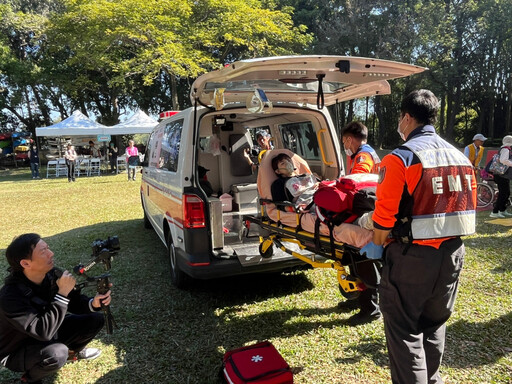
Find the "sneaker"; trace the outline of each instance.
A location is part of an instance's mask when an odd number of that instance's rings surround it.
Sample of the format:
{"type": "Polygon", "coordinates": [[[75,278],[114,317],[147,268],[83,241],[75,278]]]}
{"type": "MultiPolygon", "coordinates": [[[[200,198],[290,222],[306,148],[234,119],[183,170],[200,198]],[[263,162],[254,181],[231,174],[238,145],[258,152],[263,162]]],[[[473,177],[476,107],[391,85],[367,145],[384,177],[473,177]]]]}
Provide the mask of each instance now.
{"type": "Polygon", "coordinates": [[[505,218],[505,216],[501,213],[500,212],[496,213],[492,212],[490,215],[491,218],[505,218]]]}
{"type": "Polygon", "coordinates": [[[359,300],[346,300],[344,301],[340,301],[337,306],[337,309],[342,311],[349,312],[358,308],[359,308],[358,301],[359,300]]]}
{"type": "Polygon", "coordinates": [[[96,348],[85,348],[77,353],[72,351],[69,352],[68,361],[87,360],[91,360],[95,359],[101,355],[101,350],[100,350],[96,348]]]}
{"type": "Polygon", "coordinates": [[[512,217],[512,213],[510,213],[506,211],[500,211],[499,213],[501,214],[505,217],[512,217]]]}
{"type": "Polygon", "coordinates": [[[372,322],[380,318],[381,317],[381,313],[379,312],[374,314],[364,313],[360,311],[356,314],[350,317],[348,320],[349,325],[354,326],[356,326],[372,322]]]}

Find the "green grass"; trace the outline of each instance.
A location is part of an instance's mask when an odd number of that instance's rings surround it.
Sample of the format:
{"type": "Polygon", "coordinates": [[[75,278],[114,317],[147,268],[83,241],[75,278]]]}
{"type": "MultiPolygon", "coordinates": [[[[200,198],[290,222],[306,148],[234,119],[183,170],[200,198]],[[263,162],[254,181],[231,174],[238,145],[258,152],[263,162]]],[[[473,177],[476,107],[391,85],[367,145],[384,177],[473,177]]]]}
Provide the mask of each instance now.
{"type": "MultiPolygon", "coordinates": [[[[295,383],[389,383],[390,377],[382,320],[359,327],[349,327],[346,322],[352,313],[341,313],[335,308],[340,298],[335,279],[335,272],[330,270],[313,270],[284,275],[260,275],[199,282],[186,291],[176,289],[170,284],[165,248],[153,231],[144,229],[139,194],[140,183],[126,182],[126,174],[78,179],[76,183],[68,183],[66,179],[32,180],[27,168],[0,172],[0,201],[4,202],[0,240],[0,270],[6,270],[4,251],[14,236],[27,232],[36,232],[42,235],[56,254],[57,265],[67,269],[90,260],[92,240],[118,234],[122,248],[112,265],[113,297],[112,312],[119,327],[111,336],[102,331],[93,344],[104,351],[98,360],[67,365],[44,383],[217,383],[217,375],[223,352],[246,344],[267,339],[272,341],[295,371],[295,383]]],[[[488,213],[478,213],[478,234],[465,239],[467,254],[455,311],[448,323],[446,351],[441,373],[448,383],[512,383],[512,242],[510,228],[485,223],[488,213]]],[[[13,383],[21,376],[0,368],[0,383],[13,383]]],[[[92,287],[86,292],[93,295],[92,287]]]]}

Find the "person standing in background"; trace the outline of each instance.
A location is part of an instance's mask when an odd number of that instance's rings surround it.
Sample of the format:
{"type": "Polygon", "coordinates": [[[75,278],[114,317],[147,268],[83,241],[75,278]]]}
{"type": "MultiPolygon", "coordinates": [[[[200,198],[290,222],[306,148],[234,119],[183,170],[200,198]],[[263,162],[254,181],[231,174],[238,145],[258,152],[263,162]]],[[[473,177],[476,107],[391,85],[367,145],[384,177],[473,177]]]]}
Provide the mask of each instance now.
{"type": "Polygon", "coordinates": [[[70,143],[67,145],[67,149],[64,156],[66,161],[66,165],[68,170],[68,182],[75,181],[75,169],[77,154],[75,150],[73,145],[70,143]]]}
{"type": "Polygon", "coordinates": [[[488,139],[484,135],[480,134],[476,134],[473,138],[473,143],[469,145],[464,148],[464,154],[470,161],[475,169],[479,168],[483,155],[484,150],[483,143],[488,139]]]}
{"type": "Polygon", "coordinates": [[[116,172],[117,168],[118,149],[113,142],[110,142],[108,150],[110,164],[111,168],[111,172],[114,173],[116,172]]]}
{"type": "Polygon", "coordinates": [[[37,146],[35,142],[32,142],[31,145],[28,155],[30,162],[32,177],[34,179],[40,178],[39,171],[39,160],[40,162],[37,146]]]}
{"type": "Polygon", "coordinates": [[[95,147],[95,143],[93,141],[89,141],[89,155],[95,158],[101,158],[101,153],[99,149],[95,147]]]}
{"type": "MultiPolygon", "coordinates": [[[[493,210],[489,217],[496,218],[512,217],[512,213],[506,211],[510,195],[510,180],[507,176],[507,171],[505,174],[501,175],[494,173],[492,178],[498,187],[498,196],[496,202],[494,203],[493,210]]],[[[512,136],[508,135],[501,140],[503,144],[500,148],[499,152],[499,162],[510,167],[512,164],[512,136]]]]}
{"type": "Polygon", "coordinates": [[[129,145],[126,149],[126,159],[128,171],[128,181],[132,180],[135,181],[136,179],[136,167],[138,166],[139,162],[139,157],[138,148],[134,146],[134,142],[133,140],[129,140],[129,145]]]}

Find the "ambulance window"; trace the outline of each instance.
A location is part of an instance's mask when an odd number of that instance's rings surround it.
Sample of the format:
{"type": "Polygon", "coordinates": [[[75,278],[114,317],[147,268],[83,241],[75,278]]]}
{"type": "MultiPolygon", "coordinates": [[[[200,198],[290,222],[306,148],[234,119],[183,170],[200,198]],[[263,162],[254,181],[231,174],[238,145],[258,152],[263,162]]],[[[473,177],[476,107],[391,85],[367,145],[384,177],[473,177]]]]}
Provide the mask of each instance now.
{"type": "Polygon", "coordinates": [[[178,159],[180,147],[182,129],[184,120],[180,118],[180,120],[170,122],[165,127],[163,131],[163,136],[161,142],[162,144],[159,159],[159,168],[166,169],[173,172],[176,172],[178,167],[178,159]]]}
{"type": "Polygon", "coordinates": [[[156,145],[156,138],[157,134],[156,133],[152,133],[149,138],[147,145],[146,153],[145,156],[145,160],[150,167],[155,167],[156,165],[156,159],[158,155],[155,147],[156,145]]]}
{"type": "Polygon", "coordinates": [[[299,123],[292,123],[279,125],[279,128],[283,142],[285,148],[289,149],[296,154],[307,160],[320,160],[320,152],[317,137],[311,122],[301,122],[299,123]]]}

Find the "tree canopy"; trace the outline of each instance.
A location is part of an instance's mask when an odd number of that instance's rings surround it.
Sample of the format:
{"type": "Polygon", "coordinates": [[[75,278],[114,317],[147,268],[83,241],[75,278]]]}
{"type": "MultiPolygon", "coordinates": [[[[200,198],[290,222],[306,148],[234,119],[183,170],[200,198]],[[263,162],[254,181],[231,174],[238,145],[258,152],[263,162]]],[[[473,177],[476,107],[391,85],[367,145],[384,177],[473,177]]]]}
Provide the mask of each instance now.
{"type": "Polygon", "coordinates": [[[373,0],[131,0],[5,0],[0,8],[0,127],[9,128],[20,124],[33,131],[36,126],[49,125],[55,117],[66,118],[75,108],[98,115],[101,123],[114,124],[124,112],[138,107],[152,114],[167,109],[181,109],[188,106],[189,87],[195,77],[232,61],[256,57],[307,53],[362,56],[401,61],[429,67],[424,74],[392,82],[393,94],[333,106],[340,126],[354,118],[364,121],[369,127],[375,145],[392,146],[397,140],[395,129],[400,100],[406,92],[419,87],[431,89],[442,101],[438,129],[448,139],[466,144],[476,132],[498,138],[510,132],[512,104],[512,3],[508,0],[392,0],[384,2],[373,0]]]}

